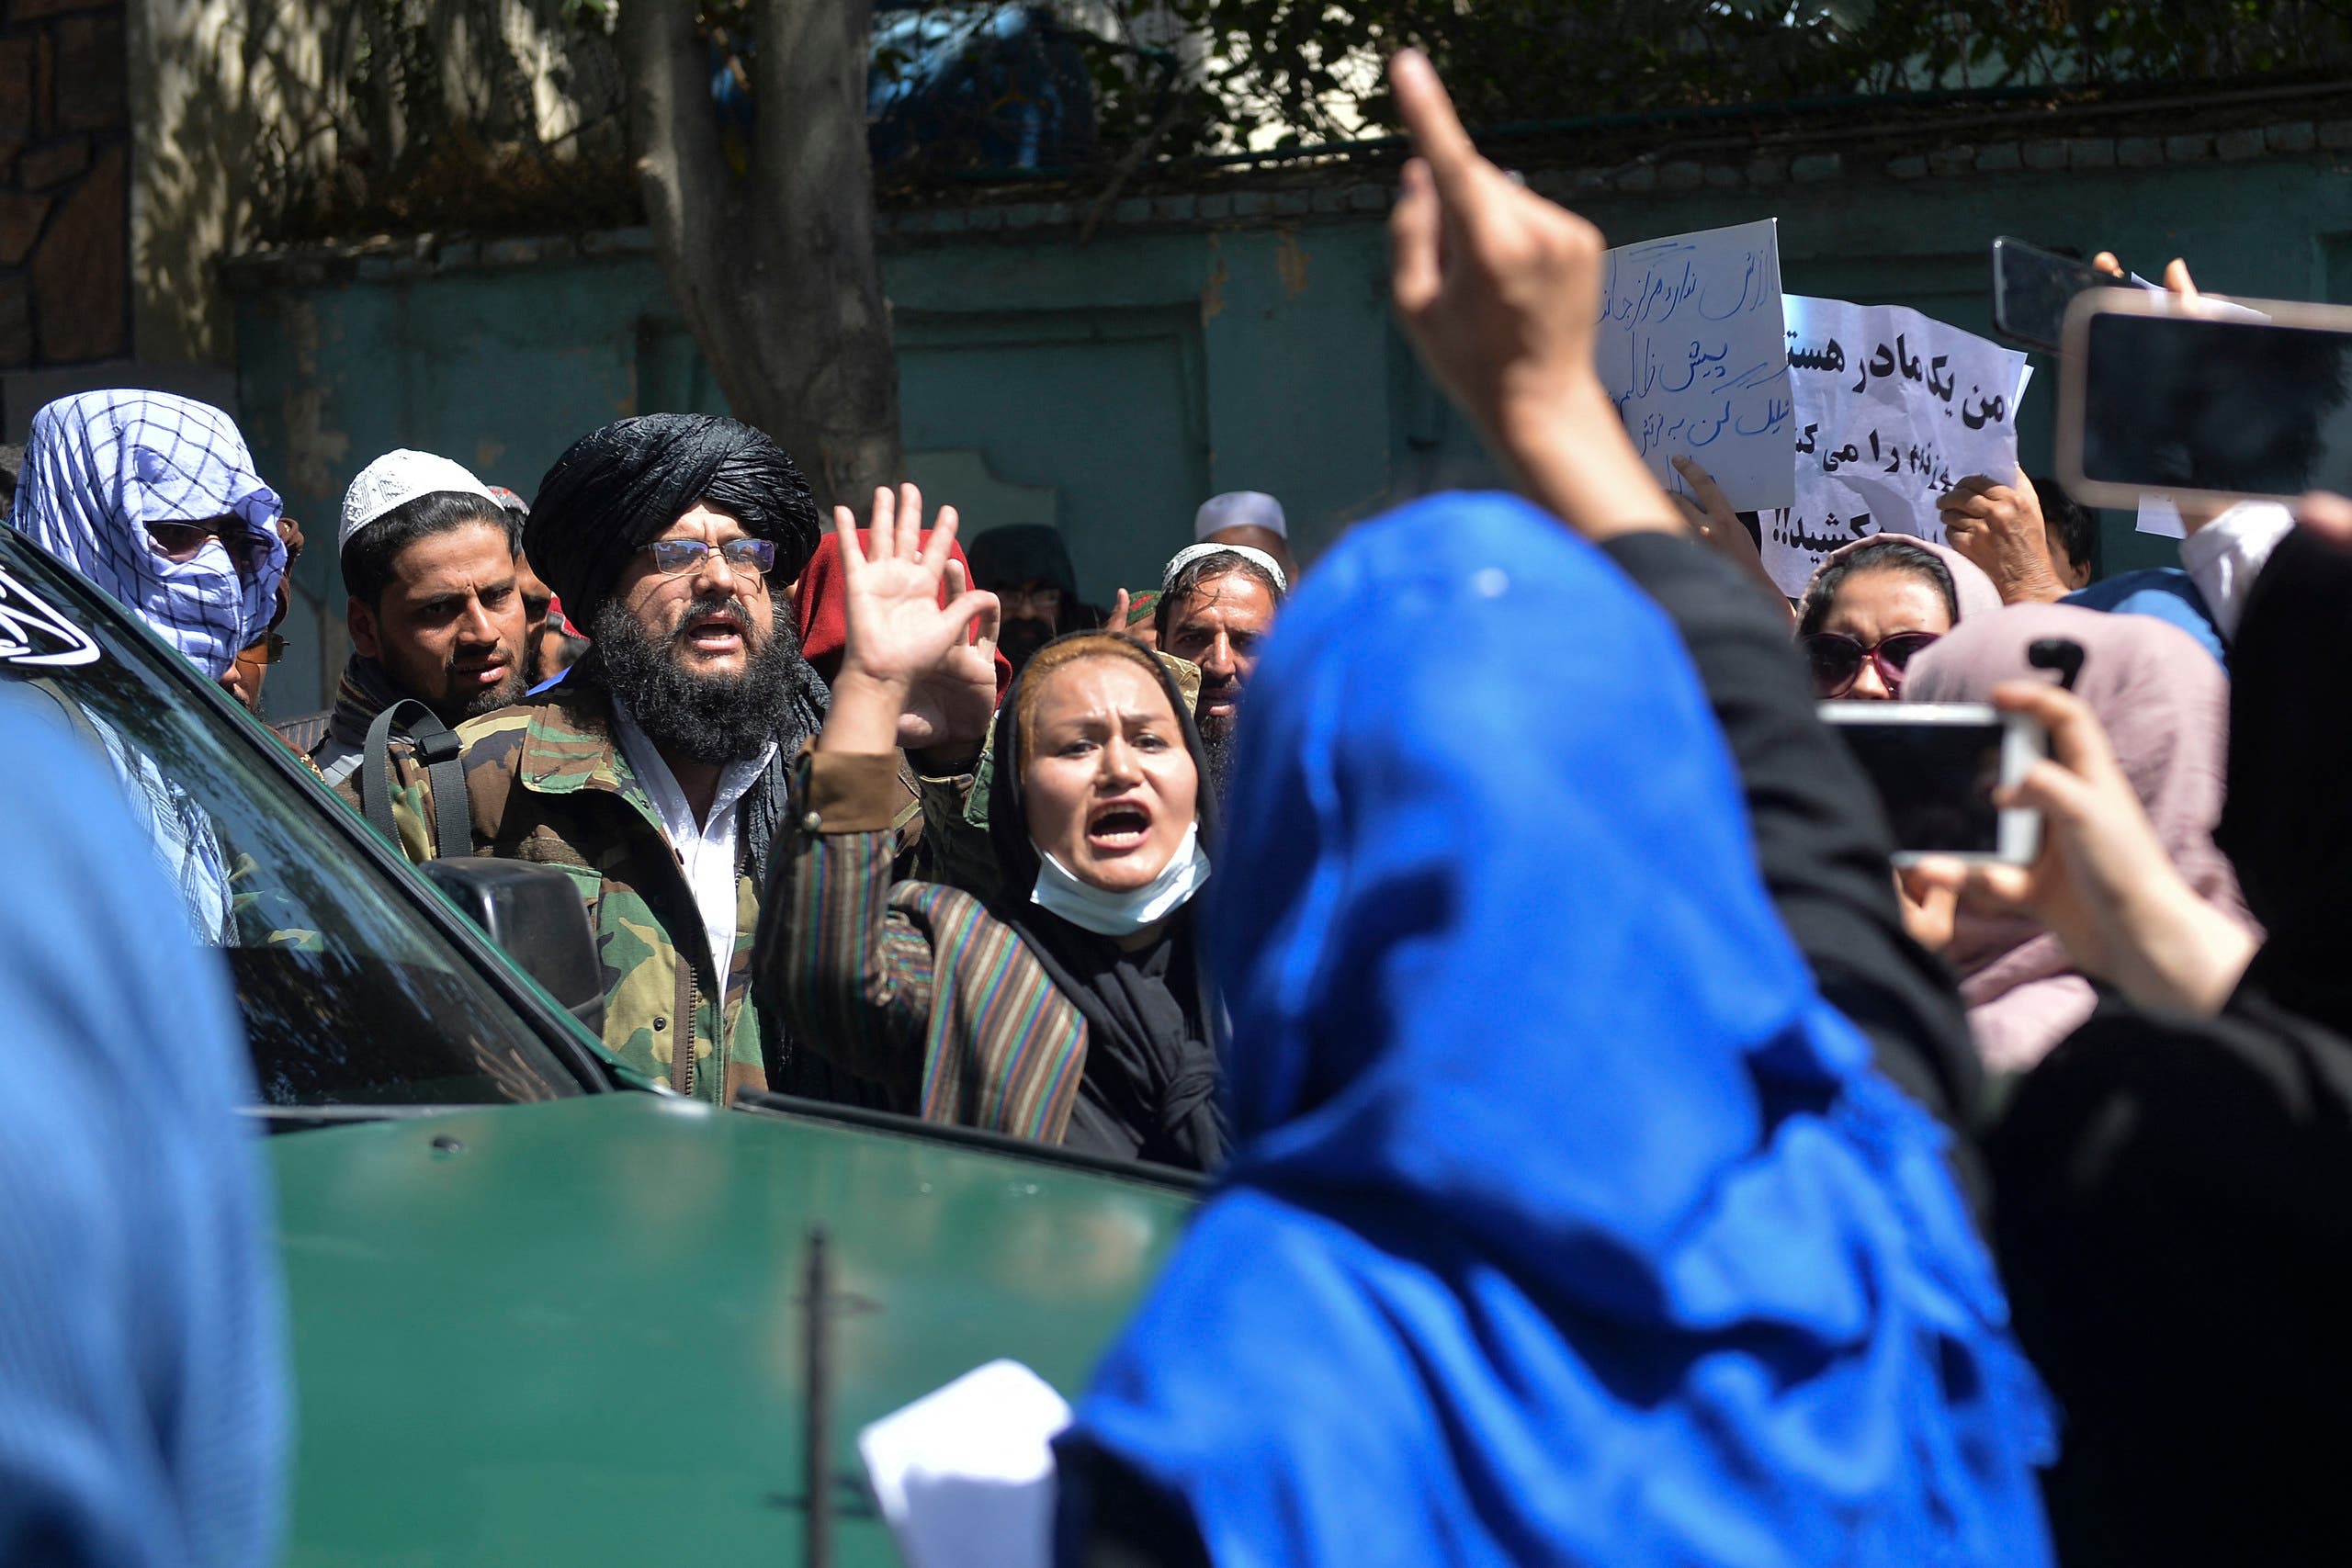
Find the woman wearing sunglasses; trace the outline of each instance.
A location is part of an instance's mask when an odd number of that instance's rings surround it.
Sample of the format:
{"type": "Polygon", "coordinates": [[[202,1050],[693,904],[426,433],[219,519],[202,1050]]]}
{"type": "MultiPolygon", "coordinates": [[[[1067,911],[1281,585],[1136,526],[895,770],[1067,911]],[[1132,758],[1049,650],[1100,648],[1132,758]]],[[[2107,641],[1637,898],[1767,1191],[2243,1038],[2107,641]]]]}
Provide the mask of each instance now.
{"type": "Polygon", "coordinates": [[[1884,702],[1900,697],[1905,671],[1911,660],[1970,614],[1987,614],[2002,607],[1998,591],[1981,570],[1949,547],[1905,536],[1878,535],[1831,553],[1809,585],[1799,612],[1798,642],[1807,660],[1817,698],[1884,702]]]}

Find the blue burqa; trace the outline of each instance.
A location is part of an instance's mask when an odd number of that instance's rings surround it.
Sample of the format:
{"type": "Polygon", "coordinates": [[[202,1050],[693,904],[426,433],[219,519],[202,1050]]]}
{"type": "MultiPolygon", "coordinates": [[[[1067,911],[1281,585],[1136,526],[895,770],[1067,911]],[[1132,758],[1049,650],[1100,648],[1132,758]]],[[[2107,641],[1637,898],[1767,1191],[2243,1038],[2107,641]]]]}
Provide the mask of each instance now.
{"type": "Polygon", "coordinates": [[[1805,1565],[2048,1562],[2033,1468],[2051,1447],[2046,1401],[2007,1334],[2005,1301],[1940,1156],[1939,1127],[1872,1071],[1866,1042],[1821,999],[1761,887],[1735,770],[1673,626],[1598,552],[1518,501],[1455,495],[1418,503],[1351,535],[1301,587],[1254,678],[1209,930],[1233,1028],[1228,1083],[1239,1150],[1138,1317],[1102,1366],[1065,1447],[1093,1445],[1188,1508],[1217,1564],[1546,1563],[1805,1565]]]}

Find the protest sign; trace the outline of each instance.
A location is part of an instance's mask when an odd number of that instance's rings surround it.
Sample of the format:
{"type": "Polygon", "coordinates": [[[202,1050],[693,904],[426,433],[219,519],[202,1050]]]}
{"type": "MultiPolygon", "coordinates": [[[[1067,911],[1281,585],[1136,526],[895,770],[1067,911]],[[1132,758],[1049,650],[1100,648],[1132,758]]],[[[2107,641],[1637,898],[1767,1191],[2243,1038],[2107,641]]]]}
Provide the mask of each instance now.
{"type": "Polygon", "coordinates": [[[1669,458],[1688,455],[1709,471],[1738,510],[1788,506],[1794,497],[1787,447],[1792,427],[1777,247],[1777,221],[1766,220],[1624,245],[1607,252],[1595,362],[1645,461],[1668,490],[1689,491],[1669,458]]]}
{"type": "Polygon", "coordinates": [[[1765,566],[1784,592],[1797,596],[1827,553],[1859,537],[1882,533],[1911,534],[1942,543],[1936,500],[1962,478],[1979,473],[2007,483],[2017,472],[2015,413],[2031,372],[2024,355],[1905,309],[1789,296],[1784,303],[1795,438],[1794,502],[1791,507],[1761,513],[1765,566]]]}

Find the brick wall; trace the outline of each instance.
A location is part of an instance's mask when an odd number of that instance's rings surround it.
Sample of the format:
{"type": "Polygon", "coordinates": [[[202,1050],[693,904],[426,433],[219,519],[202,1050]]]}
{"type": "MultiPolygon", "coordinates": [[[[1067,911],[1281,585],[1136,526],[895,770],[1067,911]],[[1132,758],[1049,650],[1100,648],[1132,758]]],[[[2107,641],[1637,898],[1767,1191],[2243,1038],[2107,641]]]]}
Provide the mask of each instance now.
{"type": "Polygon", "coordinates": [[[124,0],[6,0],[6,20],[0,23],[0,369],[76,364],[124,355],[130,347],[128,283],[128,130],[124,0]]]}

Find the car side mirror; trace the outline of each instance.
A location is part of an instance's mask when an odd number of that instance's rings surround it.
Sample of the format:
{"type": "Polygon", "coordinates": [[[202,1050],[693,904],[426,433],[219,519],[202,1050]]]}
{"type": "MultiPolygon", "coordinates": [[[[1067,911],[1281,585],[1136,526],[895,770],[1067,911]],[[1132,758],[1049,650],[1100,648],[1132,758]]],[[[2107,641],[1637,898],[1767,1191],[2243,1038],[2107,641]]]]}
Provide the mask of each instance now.
{"type": "Polygon", "coordinates": [[[556,867],[490,857],[456,857],[425,861],[417,869],[455,903],[491,941],[595,1035],[601,1036],[605,1001],[602,966],[585,904],[571,874],[556,867]]]}

